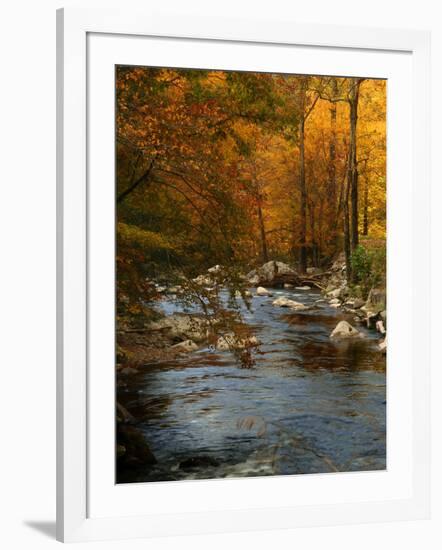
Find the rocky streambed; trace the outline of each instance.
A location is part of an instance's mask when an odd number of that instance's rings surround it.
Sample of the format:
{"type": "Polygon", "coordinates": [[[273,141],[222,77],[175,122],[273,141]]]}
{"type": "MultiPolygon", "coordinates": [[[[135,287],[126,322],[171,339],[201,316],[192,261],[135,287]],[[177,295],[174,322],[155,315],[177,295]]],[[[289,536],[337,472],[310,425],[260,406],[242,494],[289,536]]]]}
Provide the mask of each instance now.
{"type": "MultiPolygon", "coordinates": [[[[206,343],[204,319],[195,312],[184,312],[172,293],[166,293],[157,306],[165,316],[154,322],[150,331],[138,334],[134,338],[163,340],[165,353],[156,357],[148,353],[144,362],[124,373],[125,365],[120,366],[118,377],[119,426],[122,431],[117,478],[118,482],[153,481],[384,469],[386,465],[386,395],[385,356],[378,347],[385,336],[375,329],[382,312],[368,310],[369,304],[351,303],[352,297],[347,295],[342,277],[335,288],[321,290],[296,279],[289,273],[291,281],[279,279],[279,288],[266,287],[266,280],[259,280],[249,289],[250,309],[241,304],[241,314],[250,331],[252,342],[245,342],[225,335],[212,344],[206,343]],[[232,353],[232,346],[253,346],[255,365],[250,369],[243,369],[232,353]],[[125,448],[134,438],[140,445],[134,449],[125,448]],[[340,333],[332,335],[340,325],[340,333]]],[[[284,276],[278,268],[278,278],[284,276]]]]}

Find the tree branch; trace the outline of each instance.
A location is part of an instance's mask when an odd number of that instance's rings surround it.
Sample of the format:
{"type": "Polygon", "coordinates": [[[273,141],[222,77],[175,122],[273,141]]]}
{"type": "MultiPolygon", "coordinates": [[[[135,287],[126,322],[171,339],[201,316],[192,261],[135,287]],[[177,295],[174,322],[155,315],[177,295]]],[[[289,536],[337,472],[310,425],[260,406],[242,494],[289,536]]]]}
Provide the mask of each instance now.
{"type": "Polygon", "coordinates": [[[151,161],[149,166],[147,170],[131,185],[117,197],[117,204],[121,203],[128,195],[132,192],[142,183],[148,179],[153,169],[156,158],[155,156],[151,161]]]}

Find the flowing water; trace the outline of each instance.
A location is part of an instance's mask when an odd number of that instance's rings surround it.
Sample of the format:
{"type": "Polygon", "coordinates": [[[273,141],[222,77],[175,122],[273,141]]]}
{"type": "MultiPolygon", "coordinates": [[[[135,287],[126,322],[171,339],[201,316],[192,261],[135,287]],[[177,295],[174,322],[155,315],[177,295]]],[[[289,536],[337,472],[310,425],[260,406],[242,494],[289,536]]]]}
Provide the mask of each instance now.
{"type": "MultiPolygon", "coordinates": [[[[346,319],[354,324],[353,317],[333,308],[325,301],[316,302],[322,297],[316,290],[274,290],[274,297],[252,297],[252,311],[242,310],[245,321],[250,324],[261,343],[254,368],[243,370],[230,353],[206,349],[166,362],[149,365],[131,379],[129,384],[119,390],[127,407],[141,421],[139,425],[158,461],[157,466],[121,474],[119,481],[151,481],[291,474],[386,469],[386,385],[385,358],[377,349],[379,334],[359,327],[365,337],[349,341],[334,342],[328,337],[339,320],[346,319]],[[310,310],[299,312],[273,306],[272,301],[280,295],[315,307],[310,310]]],[[[181,310],[176,303],[165,300],[161,306],[167,314],[181,310]]]]}

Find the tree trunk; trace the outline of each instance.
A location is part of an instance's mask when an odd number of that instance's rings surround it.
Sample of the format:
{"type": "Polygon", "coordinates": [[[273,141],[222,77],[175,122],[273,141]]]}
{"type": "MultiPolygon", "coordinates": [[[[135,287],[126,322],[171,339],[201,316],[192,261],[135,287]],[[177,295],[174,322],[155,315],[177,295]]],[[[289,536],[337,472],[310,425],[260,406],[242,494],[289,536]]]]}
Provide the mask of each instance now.
{"type": "Polygon", "coordinates": [[[258,205],[258,217],[261,240],[262,256],[263,263],[267,263],[269,261],[267,244],[265,228],[261,202],[259,198],[258,205]]]}
{"type": "Polygon", "coordinates": [[[350,140],[348,180],[350,188],[351,212],[351,249],[353,250],[359,245],[359,236],[358,201],[358,179],[357,156],[357,129],[358,109],[359,91],[361,79],[355,79],[353,83],[349,94],[350,116],[350,140]]]}
{"type": "Polygon", "coordinates": [[[316,222],[315,211],[313,203],[309,204],[310,221],[311,247],[310,245],[311,253],[311,260],[314,267],[319,267],[319,248],[317,238],[316,222]]]}
{"type": "MultiPolygon", "coordinates": [[[[330,120],[331,134],[329,146],[329,169],[328,192],[328,198],[332,207],[333,211],[336,206],[336,153],[337,135],[336,130],[337,108],[336,103],[332,101],[330,108],[330,120]]],[[[336,78],[332,78],[332,85],[333,99],[337,97],[338,92],[337,87],[337,82],[336,78]]]]}
{"type": "Polygon", "coordinates": [[[344,248],[346,267],[346,273],[347,281],[351,281],[352,277],[351,254],[350,220],[349,211],[349,192],[350,188],[349,181],[347,181],[346,187],[343,199],[343,214],[344,236],[344,248]]]}
{"type": "Polygon", "coordinates": [[[365,174],[364,189],[364,193],[363,214],[363,234],[364,236],[368,236],[368,184],[368,179],[366,175],[365,174]]]}
{"type": "Polygon", "coordinates": [[[299,159],[299,180],[300,202],[300,229],[299,234],[300,238],[299,269],[301,273],[305,273],[307,268],[307,193],[305,167],[305,125],[306,121],[316,104],[319,98],[319,93],[313,100],[310,105],[307,105],[307,93],[309,77],[301,77],[299,98],[298,125],[299,159]]]}
{"type": "Polygon", "coordinates": [[[303,118],[301,117],[299,124],[299,185],[301,202],[300,203],[300,213],[301,217],[300,230],[300,247],[299,268],[301,273],[305,273],[307,266],[307,248],[306,244],[307,222],[307,193],[306,189],[305,166],[305,123],[303,118]]]}

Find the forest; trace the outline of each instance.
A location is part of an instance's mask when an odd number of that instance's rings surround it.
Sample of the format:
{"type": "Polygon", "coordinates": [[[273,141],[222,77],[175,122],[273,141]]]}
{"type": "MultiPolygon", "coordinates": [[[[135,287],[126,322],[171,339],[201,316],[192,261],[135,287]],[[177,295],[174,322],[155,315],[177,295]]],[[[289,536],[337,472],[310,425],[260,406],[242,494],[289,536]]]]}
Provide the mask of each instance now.
{"type": "MultiPolygon", "coordinates": [[[[127,395],[127,375],[136,375],[145,364],[153,365],[203,349],[231,351],[240,367],[256,367],[260,360],[259,336],[247,318],[254,310],[256,296],[272,297],[274,287],[299,293],[281,296],[272,304],[297,312],[297,322],[307,323],[307,309],[310,316],[325,302],[327,306],[340,308],[339,318],[352,334],[361,333],[346,321],[386,334],[386,81],[359,77],[318,76],[129,66],[116,66],[116,257],[117,369],[121,390],[117,415],[122,424],[133,416],[127,395]],[[318,293],[295,302],[293,298],[311,290],[318,293]]],[[[132,443],[126,428],[119,435],[119,456],[126,460],[132,443]]],[[[252,429],[259,424],[256,415],[238,422],[241,429],[252,429]]],[[[320,356],[324,347],[318,347],[311,357],[320,356]]]]}

